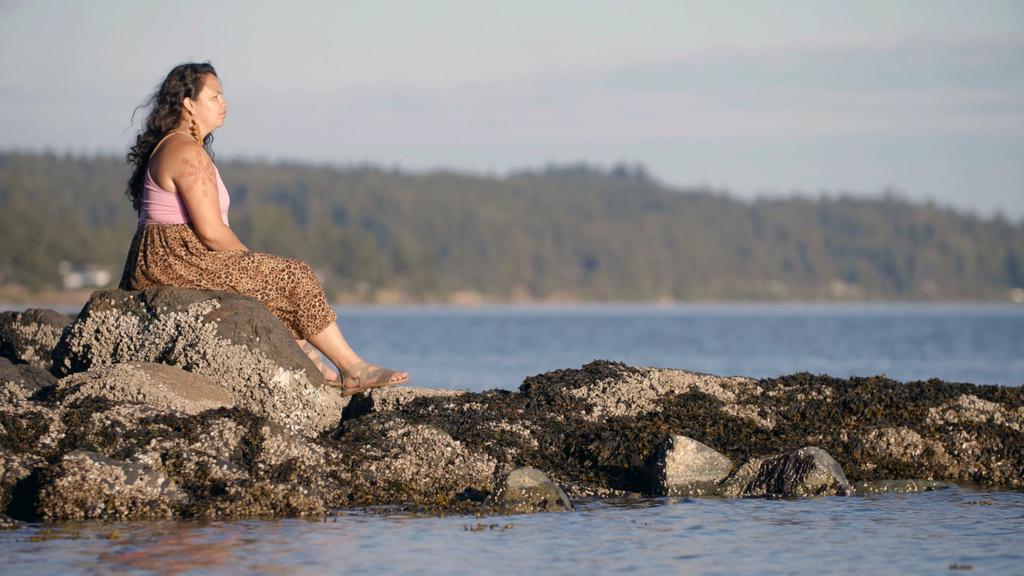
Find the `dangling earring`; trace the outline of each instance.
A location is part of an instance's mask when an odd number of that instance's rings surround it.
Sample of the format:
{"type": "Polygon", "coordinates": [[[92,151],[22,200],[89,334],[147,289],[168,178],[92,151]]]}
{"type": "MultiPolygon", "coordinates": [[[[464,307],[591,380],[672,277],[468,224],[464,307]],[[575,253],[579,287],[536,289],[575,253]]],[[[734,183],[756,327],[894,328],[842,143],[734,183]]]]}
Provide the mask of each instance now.
{"type": "Polygon", "coordinates": [[[202,145],[202,141],[200,138],[200,134],[198,124],[195,119],[195,117],[190,115],[190,126],[189,128],[191,135],[197,144],[202,145]]]}

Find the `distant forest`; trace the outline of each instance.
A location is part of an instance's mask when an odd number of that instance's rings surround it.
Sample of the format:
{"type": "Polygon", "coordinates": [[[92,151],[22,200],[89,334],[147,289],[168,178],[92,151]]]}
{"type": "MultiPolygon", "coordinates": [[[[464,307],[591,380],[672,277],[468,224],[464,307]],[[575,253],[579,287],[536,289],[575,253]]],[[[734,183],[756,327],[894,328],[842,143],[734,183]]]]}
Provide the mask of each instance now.
{"type": "MultiPolygon", "coordinates": [[[[948,299],[1007,300],[1012,289],[1024,286],[1024,225],[1000,218],[986,219],[890,196],[868,199],[846,197],[739,200],[708,190],[671,188],[656,182],[640,167],[556,166],[495,177],[450,172],[414,173],[371,166],[336,167],[280,163],[227,161],[217,163],[233,198],[229,218],[238,235],[251,249],[305,259],[319,272],[331,296],[340,301],[433,302],[466,301],[608,301],[948,299]]],[[[0,152],[0,284],[38,290],[61,287],[60,262],[108,268],[117,284],[137,219],[124,193],[129,170],[122,158],[0,152]]]]}

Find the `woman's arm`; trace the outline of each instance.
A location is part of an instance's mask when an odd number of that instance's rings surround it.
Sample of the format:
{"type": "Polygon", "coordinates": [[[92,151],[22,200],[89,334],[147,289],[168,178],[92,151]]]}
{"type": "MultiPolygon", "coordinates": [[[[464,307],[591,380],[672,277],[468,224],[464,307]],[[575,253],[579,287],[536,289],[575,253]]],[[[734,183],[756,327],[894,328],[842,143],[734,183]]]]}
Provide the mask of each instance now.
{"type": "Polygon", "coordinates": [[[238,250],[248,250],[229,227],[223,222],[220,211],[216,174],[212,161],[202,147],[196,144],[189,144],[184,151],[180,165],[175,167],[172,179],[185,205],[197,235],[208,248],[215,251],[238,250]]]}

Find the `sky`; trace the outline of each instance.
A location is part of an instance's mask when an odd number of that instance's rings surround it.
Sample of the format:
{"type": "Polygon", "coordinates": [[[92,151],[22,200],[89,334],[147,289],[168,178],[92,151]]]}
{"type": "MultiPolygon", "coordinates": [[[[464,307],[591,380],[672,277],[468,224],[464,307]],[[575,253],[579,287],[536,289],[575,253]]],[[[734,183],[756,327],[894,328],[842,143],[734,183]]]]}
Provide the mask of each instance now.
{"type": "Polygon", "coordinates": [[[0,1],[0,149],[124,155],[144,120],[144,110],[132,116],[174,65],[187,61],[209,61],[216,67],[230,106],[226,124],[214,133],[217,157],[346,165],[368,163],[411,170],[449,169],[493,176],[547,165],[584,162],[607,167],[619,162],[640,163],[658,180],[673,187],[709,186],[736,196],[846,194],[873,196],[889,191],[918,202],[927,200],[987,217],[997,214],[1024,221],[1024,1],[724,1],[473,1],[205,2],[0,1]]]}

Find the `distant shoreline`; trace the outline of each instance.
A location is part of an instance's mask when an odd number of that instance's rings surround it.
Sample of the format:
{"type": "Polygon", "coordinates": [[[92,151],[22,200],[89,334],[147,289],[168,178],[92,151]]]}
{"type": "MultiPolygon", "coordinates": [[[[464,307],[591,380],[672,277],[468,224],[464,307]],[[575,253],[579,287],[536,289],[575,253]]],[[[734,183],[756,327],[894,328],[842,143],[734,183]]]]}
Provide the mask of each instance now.
{"type": "MultiPolygon", "coordinates": [[[[221,168],[233,187],[232,226],[256,251],[304,260],[318,276],[330,299],[338,303],[491,305],[505,303],[572,303],[623,299],[660,302],[738,300],[794,301],[925,300],[1011,300],[1011,288],[1024,297],[1024,225],[997,218],[986,220],[929,203],[913,203],[892,192],[873,198],[847,194],[816,199],[795,197],[742,202],[707,187],[677,188],[663,186],[638,169],[606,168],[584,164],[552,165],[502,178],[477,178],[451,173],[415,175],[368,167],[338,169],[226,162],[221,168]]],[[[79,304],[88,296],[38,293],[38,289],[80,289],[117,283],[138,218],[120,193],[126,176],[124,162],[115,158],[76,159],[0,153],[0,180],[8,183],[0,221],[8,245],[0,258],[0,302],[79,304]],[[37,225],[39,219],[62,222],[60,227],[37,225]]]]}
{"type": "MultiPolygon", "coordinates": [[[[952,300],[906,299],[775,299],[750,300],[728,299],[676,300],[659,299],[649,300],[598,300],[572,299],[563,297],[544,299],[499,299],[482,296],[471,298],[425,299],[387,299],[383,300],[350,298],[335,298],[331,305],[338,308],[390,309],[463,309],[467,310],[504,308],[517,309],[598,308],[659,308],[668,309],[684,307],[740,307],[749,306],[762,307],[812,306],[817,307],[873,305],[971,306],[980,305],[1019,307],[1024,311],[1024,302],[1016,301],[1010,297],[1003,299],[974,299],[952,300]]],[[[0,311],[16,311],[31,308],[46,308],[62,311],[70,311],[82,308],[88,301],[94,290],[61,291],[47,290],[32,294],[25,292],[12,293],[8,291],[0,292],[0,311]]]]}

